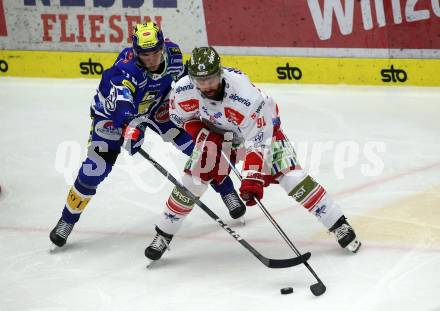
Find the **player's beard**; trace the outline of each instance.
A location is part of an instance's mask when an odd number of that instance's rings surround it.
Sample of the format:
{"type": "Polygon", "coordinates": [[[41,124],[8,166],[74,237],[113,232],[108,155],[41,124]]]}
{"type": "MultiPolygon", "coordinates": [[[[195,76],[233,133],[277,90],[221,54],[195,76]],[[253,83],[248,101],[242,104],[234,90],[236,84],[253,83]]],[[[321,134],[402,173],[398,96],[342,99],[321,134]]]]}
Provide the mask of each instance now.
{"type": "Polygon", "coordinates": [[[222,93],[223,88],[222,83],[222,79],[215,89],[214,87],[204,90],[203,91],[199,89],[203,95],[209,99],[214,100],[220,100],[223,98],[220,98],[222,93]]]}
{"type": "Polygon", "coordinates": [[[206,91],[201,92],[208,98],[211,99],[213,99],[213,100],[217,98],[220,92],[220,87],[219,87],[215,89],[211,89],[206,91]]]}

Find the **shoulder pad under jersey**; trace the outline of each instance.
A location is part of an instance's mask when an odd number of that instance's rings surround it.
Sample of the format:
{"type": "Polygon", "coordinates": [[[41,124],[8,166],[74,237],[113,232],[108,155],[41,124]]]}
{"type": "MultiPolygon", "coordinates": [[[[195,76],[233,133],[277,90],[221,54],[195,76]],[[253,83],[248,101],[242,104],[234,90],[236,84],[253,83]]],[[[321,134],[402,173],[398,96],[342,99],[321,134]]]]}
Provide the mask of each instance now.
{"type": "Polygon", "coordinates": [[[124,48],[119,54],[115,62],[115,63],[121,60],[124,60],[129,61],[134,58],[134,55],[133,48],[129,47],[128,48],[124,48]]]}

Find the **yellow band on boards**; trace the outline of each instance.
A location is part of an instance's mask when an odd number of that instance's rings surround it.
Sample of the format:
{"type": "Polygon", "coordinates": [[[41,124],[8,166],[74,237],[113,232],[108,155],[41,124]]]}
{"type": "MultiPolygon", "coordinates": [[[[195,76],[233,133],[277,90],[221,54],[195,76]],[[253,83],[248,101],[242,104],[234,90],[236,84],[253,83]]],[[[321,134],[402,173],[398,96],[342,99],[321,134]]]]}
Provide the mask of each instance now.
{"type": "MultiPolygon", "coordinates": [[[[308,57],[262,56],[237,56],[223,55],[221,63],[225,66],[238,68],[249,76],[252,81],[258,83],[313,84],[380,85],[440,86],[440,60],[434,59],[380,59],[358,58],[330,58],[308,57]]],[[[104,70],[113,64],[118,54],[114,53],[69,52],[43,51],[24,51],[0,50],[0,76],[60,78],[99,78],[104,70]]]]}

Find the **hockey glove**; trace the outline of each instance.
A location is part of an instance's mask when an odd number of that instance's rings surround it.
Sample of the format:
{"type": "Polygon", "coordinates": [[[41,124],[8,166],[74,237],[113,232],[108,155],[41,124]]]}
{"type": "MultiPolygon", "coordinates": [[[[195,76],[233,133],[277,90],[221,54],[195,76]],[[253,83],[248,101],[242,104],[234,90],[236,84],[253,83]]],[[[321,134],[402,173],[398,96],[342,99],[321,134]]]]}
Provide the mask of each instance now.
{"type": "MultiPolygon", "coordinates": [[[[220,184],[230,172],[230,168],[227,162],[222,155],[222,148],[224,148],[224,135],[212,132],[202,126],[199,122],[195,121],[191,124],[195,126],[190,128],[185,126],[185,130],[194,138],[195,146],[191,156],[190,165],[185,170],[185,172],[198,177],[202,180],[206,182],[214,181],[220,184]]],[[[235,160],[235,153],[233,151],[225,153],[230,154],[230,159],[233,163],[235,160]]]]}
{"type": "Polygon", "coordinates": [[[209,182],[214,181],[220,184],[229,172],[229,170],[220,167],[223,136],[219,134],[211,132],[203,127],[199,132],[196,138],[192,158],[194,165],[192,168],[192,174],[194,174],[204,181],[209,182]]]}
{"type": "Polygon", "coordinates": [[[244,162],[243,169],[243,177],[240,189],[240,195],[245,202],[247,206],[252,206],[256,204],[256,199],[261,200],[263,197],[263,190],[265,183],[264,177],[261,172],[263,167],[263,158],[261,153],[253,151],[247,154],[244,162]]]}
{"type": "Polygon", "coordinates": [[[191,120],[190,120],[184,123],[183,127],[186,132],[190,134],[192,138],[194,143],[196,143],[198,136],[200,132],[204,127],[203,123],[199,120],[195,119],[191,120]]]}
{"type": "Polygon", "coordinates": [[[255,199],[261,200],[263,197],[263,182],[261,181],[256,180],[252,179],[243,179],[241,185],[240,190],[240,194],[241,198],[245,201],[247,206],[252,206],[256,204],[256,200],[255,199]]]}
{"type": "Polygon", "coordinates": [[[212,156],[221,154],[222,146],[223,141],[225,140],[225,136],[208,130],[200,120],[190,120],[185,123],[183,127],[185,131],[191,135],[195,144],[195,148],[197,148],[205,154],[209,154],[212,156]]]}
{"type": "Polygon", "coordinates": [[[195,148],[199,148],[202,152],[204,158],[208,156],[212,157],[216,157],[220,153],[221,155],[222,144],[224,140],[223,135],[211,132],[203,127],[199,132],[196,138],[195,143],[195,148]]]}
{"type": "Polygon", "coordinates": [[[124,149],[128,151],[130,155],[133,155],[138,152],[142,145],[144,140],[145,126],[141,123],[140,125],[134,126],[128,125],[123,128],[123,131],[122,135],[124,140],[123,145],[124,149]]]}

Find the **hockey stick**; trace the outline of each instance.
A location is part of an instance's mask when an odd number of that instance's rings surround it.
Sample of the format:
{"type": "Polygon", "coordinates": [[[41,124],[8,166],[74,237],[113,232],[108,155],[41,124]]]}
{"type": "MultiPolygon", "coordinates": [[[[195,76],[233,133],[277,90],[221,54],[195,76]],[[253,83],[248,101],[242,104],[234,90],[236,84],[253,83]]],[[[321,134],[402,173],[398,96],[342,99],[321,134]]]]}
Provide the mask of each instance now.
{"type": "Polygon", "coordinates": [[[138,152],[147,160],[163,175],[176,186],[180,188],[187,195],[194,200],[196,204],[223,228],[227,232],[236,240],[255,256],[256,258],[266,266],[270,268],[286,268],[298,265],[307,262],[311,255],[309,252],[296,257],[287,259],[271,259],[264,256],[255,249],[245,240],[225,223],[210,209],[193,194],[185,187],[161,165],[156,161],[145,151],[141,148],[138,152]]]}
{"type": "MultiPolygon", "coordinates": [[[[302,256],[298,249],[297,249],[293,243],[278,224],[259,199],[254,197],[254,199],[259,207],[285,241],[298,257],[302,256]]],[[[303,261],[304,264],[316,279],[317,283],[311,285],[310,288],[311,292],[316,296],[322,295],[326,290],[325,286],[316,273],[308,263],[307,261],[303,261]]],[[[223,156],[226,160],[231,168],[241,183],[242,177],[236,168],[231,162],[227,156],[221,151],[223,156]]]]}

